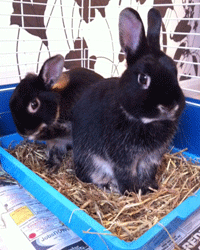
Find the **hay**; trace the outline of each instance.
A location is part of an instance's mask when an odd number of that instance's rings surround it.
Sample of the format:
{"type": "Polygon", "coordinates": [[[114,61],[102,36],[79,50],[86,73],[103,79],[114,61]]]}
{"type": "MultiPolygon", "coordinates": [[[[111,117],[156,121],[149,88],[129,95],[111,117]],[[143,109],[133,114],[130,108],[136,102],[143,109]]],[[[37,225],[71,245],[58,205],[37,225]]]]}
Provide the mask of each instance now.
{"type": "Polygon", "coordinates": [[[53,172],[45,167],[45,146],[32,143],[21,143],[12,150],[8,150],[12,155],[37,174],[52,186],[83,210],[100,223],[114,235],[123,240],[129,242],[137,239],[158,222],[166,215],[185,200],[189,196],[194,195],[194,192],[198,190],[200,181],[200,165],[188,162],[181,152],[173,154],[165,154],[163,160],[156,177],[159,185],[159,189],[145,195],[131,193],[125,196],[114,193],[107,193],[102,190],[98,189],[95,185],[83,183],[75,177],[73,168],[72,151],[69,151],[64,159],[61,167],[57,172],[53,172]]]}

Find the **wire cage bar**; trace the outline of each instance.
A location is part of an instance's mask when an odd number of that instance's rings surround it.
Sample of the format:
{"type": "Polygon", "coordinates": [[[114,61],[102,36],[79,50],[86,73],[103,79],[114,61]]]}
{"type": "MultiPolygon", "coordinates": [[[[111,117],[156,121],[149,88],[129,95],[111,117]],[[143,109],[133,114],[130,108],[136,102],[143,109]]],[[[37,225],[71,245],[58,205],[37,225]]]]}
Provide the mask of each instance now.
{"type": "Polygon", "coordinates": [[[200,4],[198,0],[186,1],[152,1],[122,0],[118,1],[110,0],[99,1],[89,0],[70,0],[66,1],[50,0],[2,0],[0,4],[0,31],[1,35],[0,44],[0,53],[1,57],[0,66],[0,85],[17,83],[25,76],[27,72],[33,72],[38,73],[43,62],[49,57],[59,53],[63,55],[66,59],[65,68],[67,70],[74,67],[87,67],[94,70],[106,77],[115,76],[120,76],[126,66],[123,54],[119,45],[118,30],[118,20],[119,12],[124,8],[129,6],[135,8],[140,14],[146,26],[147,14],[148,10],[153,6],[159,10],[162,16],[161,42],[163,51],[173,58],[177,66],[179,74],[178,76],[180,83],[184,90],[193,93],[190,89],[194,90],[199,89],[200,67],[200,4]]]}

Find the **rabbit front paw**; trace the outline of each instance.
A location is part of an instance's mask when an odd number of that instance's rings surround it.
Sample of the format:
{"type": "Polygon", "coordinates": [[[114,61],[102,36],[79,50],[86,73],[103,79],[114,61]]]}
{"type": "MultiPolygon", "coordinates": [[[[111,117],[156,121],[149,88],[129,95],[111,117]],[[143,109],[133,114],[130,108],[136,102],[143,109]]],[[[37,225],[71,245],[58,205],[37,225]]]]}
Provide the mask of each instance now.
{"type": "Polygon", "coordinates": [[[158,189],[158,185],[155,178],[158,166],[155,164],[145,169],[143,168],[138,169],[138,175],[137,173],[138,179],[139,188],[140,190],[141,188],[142,194],[147,194],[145,193],[151,192],[158,189]]]}

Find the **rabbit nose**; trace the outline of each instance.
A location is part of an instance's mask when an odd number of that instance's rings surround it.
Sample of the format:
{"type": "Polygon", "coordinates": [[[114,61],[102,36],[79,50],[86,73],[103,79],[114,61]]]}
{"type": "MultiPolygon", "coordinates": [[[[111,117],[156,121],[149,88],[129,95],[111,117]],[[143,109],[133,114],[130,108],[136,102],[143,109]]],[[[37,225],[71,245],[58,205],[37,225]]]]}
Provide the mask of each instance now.
{"type": "Polygon", "coordinates": [[[171,111],[169,112],[174,111],[176,112],[179,108],[179,105],[175,103],[176,104],[169,105],[171,106],[167,106],[161,105],[163,104],[158,105],[158,109],[159,109],[161,113],[165,113],[171,111]]]}
{"type": "Polygon", "coordinates": [[[167,118],[172,120],[175,119],[176,114],[177,110],[178,112],[179,106],[178,104],[174,104],[170,106],[165,106],[160,104],[159,106],[158,104],[158,108],[160,112],[161,116],[163,116],[167,118]]]}

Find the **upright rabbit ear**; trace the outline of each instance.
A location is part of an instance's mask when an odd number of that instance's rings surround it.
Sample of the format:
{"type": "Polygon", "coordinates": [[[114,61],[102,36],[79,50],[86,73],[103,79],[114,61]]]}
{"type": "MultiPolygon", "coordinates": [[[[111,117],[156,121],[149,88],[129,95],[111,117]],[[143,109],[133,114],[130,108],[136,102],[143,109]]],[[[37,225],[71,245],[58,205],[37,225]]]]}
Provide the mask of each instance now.
{"type": "Polygon", "coordinates": [[[148,47],[147,45],[147,41],[145,36],[144,27],[141,19],[137,11],[136,11],[131,8],[125,8],[125,9],[121,11],[119,18],[119,33],[120,43],[123,50],[126,54],[127,63],[133,63],[139,56],[143,55],[148,47]]]}
{"type": "Polygon", "coordinates": [[[53,85],[57,82],[60,77],[61,76],[64,65],[64,57],[61,55],[57,55],[53,57],[52,57],[45,61],[44,65],[43,65],[41,70],[39,74],[39,78],[40,76],[43,80],[47,89],[51,89],[53,85]]]}
{"type": "Polygon", "coordinates": [[[149,10],[148,15],[148,24],[147,39],[149,47],[155,50],[160,50],[160,31],[162,20],[162,18],[159,11],[153,8],[149,10]]]}

